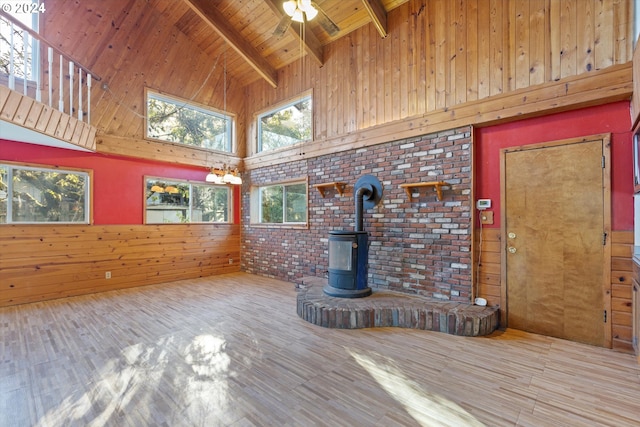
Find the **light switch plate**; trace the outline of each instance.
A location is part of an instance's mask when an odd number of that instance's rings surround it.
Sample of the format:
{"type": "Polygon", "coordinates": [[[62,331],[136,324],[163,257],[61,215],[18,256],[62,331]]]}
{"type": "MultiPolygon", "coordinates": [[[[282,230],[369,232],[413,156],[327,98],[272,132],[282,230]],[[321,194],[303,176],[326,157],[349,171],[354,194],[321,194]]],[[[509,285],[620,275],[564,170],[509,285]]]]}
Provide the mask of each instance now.
{"type": "Polygon", "coordinates": [[[480,219],[482,224],[494,224],[494,218],[493,211],[484,211],[480,213],[480,219]]]}

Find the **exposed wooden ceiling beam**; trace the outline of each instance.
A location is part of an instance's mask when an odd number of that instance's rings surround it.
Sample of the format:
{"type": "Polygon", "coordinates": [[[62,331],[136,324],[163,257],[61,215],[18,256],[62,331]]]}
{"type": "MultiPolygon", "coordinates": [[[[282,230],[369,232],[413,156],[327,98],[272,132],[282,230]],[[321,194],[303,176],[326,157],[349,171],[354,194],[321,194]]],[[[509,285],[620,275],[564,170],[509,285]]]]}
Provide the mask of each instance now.
{"type": "MultiPolygon", "coordinates": [[[[295,35],[297,41],[303,40],[305,50],[320,66],[324,65],[323,47],[313,32],[310,30],[308,25],[304,25],[305,34],[303,39],[300,28],[296,23],[292,22],[288,30],[290,33],[295,35]]],[[[266,0],[266,2],[279,19],[283,17],[282,0],[266,0]]]]}
{"type": "Polygon", "coordinates": [[[362,0],[363,3],[372,20],[372,21],[382,38],[384,38],[388,35],[387,26],[387,15],[384,6],[380,0],[362,0]]]}
{"type": "Polygon", "coordinates": [[[214,30],[247,62],[273,87],[277,87],[277,72],[260,54],[255,48],[235,31],[216,9],[210,1],[204,0],[183,0],[190,8],[214,30]]]}

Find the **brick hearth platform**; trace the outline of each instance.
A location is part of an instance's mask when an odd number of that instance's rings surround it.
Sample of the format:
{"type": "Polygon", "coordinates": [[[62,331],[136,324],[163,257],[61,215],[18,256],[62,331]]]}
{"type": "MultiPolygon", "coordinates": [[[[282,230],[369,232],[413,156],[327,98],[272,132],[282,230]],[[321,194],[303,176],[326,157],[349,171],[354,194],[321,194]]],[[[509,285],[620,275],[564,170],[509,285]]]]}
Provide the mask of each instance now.
{"type": "Polygon", "coordinates": [[[297,285],[297,314],[303,319],[311,323],[322,327],[348,329],[383,327],[401,327],[436,331],[463,336],[479,336],[491,334],[499,325],[499,310],[495,307],[485,307],[456,302],[449,302],[430,299],[419,296],[383,290],[374,290],[370,297],[352,299],[331,297],[324,294],[322,289],[327,279],[316,277],[304,277],[297,285]]]}

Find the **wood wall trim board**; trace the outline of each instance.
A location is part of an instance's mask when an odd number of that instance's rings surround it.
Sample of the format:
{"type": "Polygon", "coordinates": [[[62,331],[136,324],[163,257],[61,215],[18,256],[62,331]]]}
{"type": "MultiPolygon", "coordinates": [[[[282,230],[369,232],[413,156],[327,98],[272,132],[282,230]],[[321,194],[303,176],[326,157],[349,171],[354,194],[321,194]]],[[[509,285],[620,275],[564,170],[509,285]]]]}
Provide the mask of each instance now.
{"type": "Polygon", "coordinates": [[[631,106],[631,110],[632,128],[635,128],[640,118],[640,49],[636,43],[636,47],[633,53],[633,80],[634,94],[632,98],[631,106]]]}
{"type": "Polygon", "coordinates": [[[302,154],[300,148],[260,154],[244,158],[245,169],[248,170],[287,162],[293,159],[299,160],[356,148],[360,148],[431,133],[438,132],[469,125],[477,126],[485,126],[613,102],[630,98],[632,93],[631,62],[601,70],[527,88],[445,109],[360,130],[333,138],[318,140],[305,146],[302,154]]]}
{"type": "Polygon", "coordinates": [[[113,154],[128,157],[141,158],[171,163],[205,167],[208,168],[225,163],[234,168],[237,167],[242,171],[243,165],[242,159],[233,154],[227,154],[219,152],[214,152],[196,147],[182,146],[177,144],[111,135],[100,134],[96,136],[97,149],[98,153],[113,154]]]}

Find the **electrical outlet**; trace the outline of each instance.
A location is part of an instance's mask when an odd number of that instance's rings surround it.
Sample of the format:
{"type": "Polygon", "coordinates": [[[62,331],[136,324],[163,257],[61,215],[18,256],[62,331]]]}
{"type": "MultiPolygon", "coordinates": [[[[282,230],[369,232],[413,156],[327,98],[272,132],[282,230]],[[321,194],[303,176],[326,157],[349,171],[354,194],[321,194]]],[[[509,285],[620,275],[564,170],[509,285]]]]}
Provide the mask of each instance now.
{"type": "Polygon", "coordinates": [[[228,262],[230,263],[228,264],[233,264],[234,260],[233,262],[233,259],[230,258],[228,262]]]}
{"type": "Polygon", "coordinates": [[[112,272],[109,271],[105,272],[105,279],[111,279],[111,273],[112,272]]]}
{"type": "Polygon", "coordinates": [[[451,290],[451,296],[459,296],[460,294],[461,293],[457,290],[451,290]]]}

